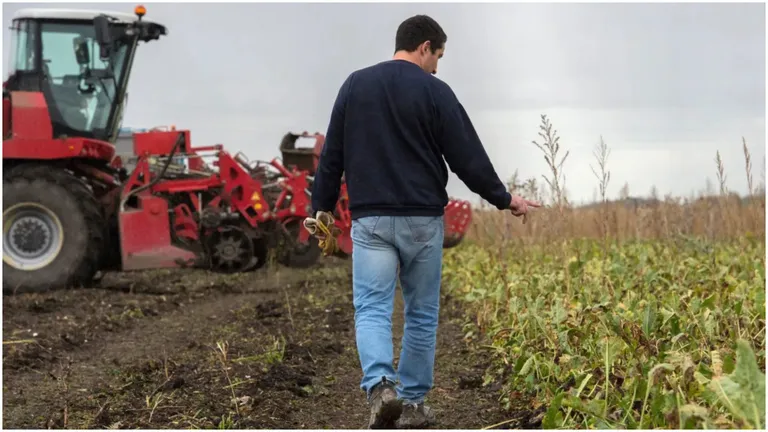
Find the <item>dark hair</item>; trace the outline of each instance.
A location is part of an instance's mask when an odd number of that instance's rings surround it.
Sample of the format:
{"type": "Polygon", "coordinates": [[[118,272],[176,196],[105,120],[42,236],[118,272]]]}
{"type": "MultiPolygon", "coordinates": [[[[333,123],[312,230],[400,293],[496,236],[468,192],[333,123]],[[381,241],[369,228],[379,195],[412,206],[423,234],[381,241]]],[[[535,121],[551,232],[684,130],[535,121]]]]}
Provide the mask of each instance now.
{"type": "Polygon", "coordinates": [[[432,53],[443,47],[447,40],[447,36],[439,24],[433,19],[426,15],[417,15],[407,19],[400,24],[397,30],[395,45],[395,52],[402,51],[413,52],[424,42],[429,41],[431,46],[432,53]]]}

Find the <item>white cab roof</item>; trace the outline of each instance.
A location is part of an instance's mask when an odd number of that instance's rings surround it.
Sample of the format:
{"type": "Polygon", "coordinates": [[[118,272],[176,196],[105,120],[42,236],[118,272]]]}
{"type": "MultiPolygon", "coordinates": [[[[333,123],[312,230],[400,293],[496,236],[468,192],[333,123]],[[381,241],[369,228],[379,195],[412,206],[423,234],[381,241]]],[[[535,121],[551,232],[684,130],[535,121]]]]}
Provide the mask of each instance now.
{"type": "Polygon", "coordinates": [[[27,9],[22,9],[14,13],[13,20],[20,19],[60,19],[83,20],[92,20],[99,15],[103,14],[115,18],[121,22],[128,23],[135,22],[138,18],[135,14],[129,13],[110,11],[87,10],[81,9],[60,9],[38,8],[31,8],[27,9]]]}

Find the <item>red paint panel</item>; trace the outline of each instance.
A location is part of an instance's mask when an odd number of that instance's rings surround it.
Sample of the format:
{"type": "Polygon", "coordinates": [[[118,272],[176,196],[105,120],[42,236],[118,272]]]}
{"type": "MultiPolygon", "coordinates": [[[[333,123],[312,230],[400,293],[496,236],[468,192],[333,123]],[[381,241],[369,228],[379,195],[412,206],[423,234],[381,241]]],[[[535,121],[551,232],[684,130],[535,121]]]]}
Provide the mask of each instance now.
{"type": "MultiPolygon", "coordinates": [[[[147,155],[155,155],[162,156],[169,155],[175,144],[180,132],[185,133],[185,141],[189,146],[190,140],[190,131],[181,131],[173,130],[171,131],[154,131],[138,133],[133,133],[133,138],[134,154],[138,156],[147,155]]],[[[177,154],[185,153],[187,149],[182,148],[177,150],[177,154]]]]}
{"type": "Polygon", "coordinates": [[[121,250],[123,266],[123,270],[132,270],[175,267],[179,267],[181,262],[191,265],[195,258],[195,253],[172,246],[168,206],[164,199],[147,195],[140,195],[138,208],[122,212],[119,216],[119,228],[121,240],[121,250]]]}
{"type": "Polygon", "coordinates": [[[33,92],[16,91],[10,92],[11,114],[11,120],[13,123],[13,129],[12,131],[14,139],[49,140],[53,138],[53,130],[47,105],[44,96],[41,92],[33,92]]]}
{"type": "Polygon", "coordinates": [[[86,138],[46,139],[26,138],[17,138],[16,124],[14,120],[14,138],[3,141],[3,158],[34,159],[47,159],[86,158],[103,160],[108,162],[113,159],[116,150],[110,143],[86,138]]]}
{"type": "Polygon", "coordinates": [[[10,98],[6,95],[4,95],[3,100],[3,138],[8,137],[11,131],[11,107],[10,98]]]}

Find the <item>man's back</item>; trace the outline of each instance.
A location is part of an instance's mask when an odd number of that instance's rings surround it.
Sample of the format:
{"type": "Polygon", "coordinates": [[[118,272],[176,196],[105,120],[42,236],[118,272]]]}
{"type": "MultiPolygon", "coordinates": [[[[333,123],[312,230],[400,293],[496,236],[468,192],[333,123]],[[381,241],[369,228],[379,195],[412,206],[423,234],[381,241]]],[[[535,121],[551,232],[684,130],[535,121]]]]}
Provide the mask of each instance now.
{"type": "Polygon", "coordinates": [[[410,61],[393,59],[353,72],[342,85],[334,105],[313,193],[313,208],[331,212],[335,206],[340,184],[338,178],[343,170],[348,190],[351,215],[353,219],[370,216],[442,216],[448,200],[445,188],[448,180],[448,166],[473,191],[499,209],[508,208],[511,198],[504,184],[500,180],[466,112],[448,85],[424,71],[422,67],[410,61]]]}
{"type": "Polygon", "coordinates": [[[337,204],[342,175],[346,176],[352,222],[353,298],[357,347],[363,375],[360,384],[370,403],[369,428],[425,428],[435,423],[435,415],[424,402],[427,394],[432,387],[440,293],[444,223],[442,215],[446,204],[447,164],[470,189],[500,209],[511,209],[516,216],[527,213],[526,203],[518,197],[514,200],[496,173],[464,109],[448,86],[433,76],[445,51],[446,34],[435,20],[425,15],[417,15],[402,22],[397,31],[394,59],[352,73],[341,87],[334,104],[312,191],[312,205],[318,218],[333,212],[337,204]],[[395,287],[399,277],[405,304],[405,325],[397,371],[393,366],[391,319],[395,287]]]}
{"type": "Polygon", "coordinates": [[[438,108],[442,105],[440,88],[443,83],[436,78],[424,72],[419,66],[405,60],[390,60],[356,71],[350,76],[346,101],[343,137],[344,147],[344,166],[353,217],[357,218],[369,215],[392,215],[441,216],[448,201],[445,189],[449,175],[442,156],[442,150],[436,136],[438,108]]]}

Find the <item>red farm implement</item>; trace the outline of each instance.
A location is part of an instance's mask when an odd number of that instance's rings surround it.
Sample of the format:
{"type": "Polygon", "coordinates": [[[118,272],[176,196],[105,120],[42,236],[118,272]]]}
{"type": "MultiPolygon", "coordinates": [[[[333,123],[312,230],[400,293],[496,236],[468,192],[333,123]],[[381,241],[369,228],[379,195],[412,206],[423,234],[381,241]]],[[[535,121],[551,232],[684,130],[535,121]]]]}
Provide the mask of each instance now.
{"type": "Polygon", "coordinates": [[[259,268],[265,263],[268,250],[277,248],[277,261],[292,267],[306,267],[314,264],[320,253],[315,241],[300,226],[311,210],[306,172],[289,170],[276,160],[265,164],[252,165],[240,154],[232,156],[219,145],[196,148],[188,146],[189,131],[150,132],[134,134],[134,153],[140,155],[135,168],[121,190],[119,215],[121,229],[123,269],[133,269],[179,265],[210,268],[219,271],[237,272],[259,268]],[[141,226],[154,226],[158,230],[156,237],[147,239],[140,231],[141,226]],[[169,173],[167,168],[175,159],[187,162],[177,170],[169,173]],[[159,155],[165,162],[153,162],[159,155]],[[206,163],[206,159],[213,159],[211,164],[206,163]],[[173,217],[164,216],[170,212],[173,217]],[[181,244],[173,245],[172,240],[181,244]]]}

